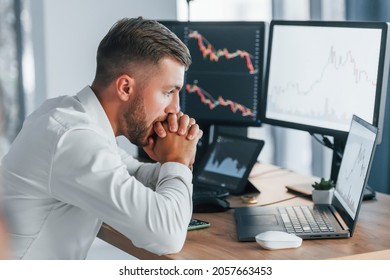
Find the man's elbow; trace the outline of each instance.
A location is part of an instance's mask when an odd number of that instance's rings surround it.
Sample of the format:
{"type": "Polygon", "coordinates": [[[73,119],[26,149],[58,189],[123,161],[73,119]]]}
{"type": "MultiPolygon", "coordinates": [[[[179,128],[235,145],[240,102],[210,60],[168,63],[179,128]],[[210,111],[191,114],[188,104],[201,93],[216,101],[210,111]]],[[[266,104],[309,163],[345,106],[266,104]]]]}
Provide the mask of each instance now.
{"type": "Polygon", "coordinates": [[[152,243],[148,245],[145,249],[155,254],[159,255],[172,254],[179,253],[182,249],[184,245],[186,238],[186,231],[185,233],[177,234],[163,234],[159,236],[158,240],[156,240],[152,243]]]}

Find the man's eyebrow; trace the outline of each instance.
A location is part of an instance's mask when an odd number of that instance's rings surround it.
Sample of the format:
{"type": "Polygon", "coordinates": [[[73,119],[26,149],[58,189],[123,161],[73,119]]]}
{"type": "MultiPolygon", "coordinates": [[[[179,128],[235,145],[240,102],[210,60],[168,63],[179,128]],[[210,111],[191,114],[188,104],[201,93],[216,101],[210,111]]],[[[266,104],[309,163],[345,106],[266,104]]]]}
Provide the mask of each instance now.
{"type": "Polygon", "coordinates": [[[167,85],[166,89],[171,89],[173,88],[179,90],[183,87],[181,85],[173,84],[168,86],[167,85]]]}

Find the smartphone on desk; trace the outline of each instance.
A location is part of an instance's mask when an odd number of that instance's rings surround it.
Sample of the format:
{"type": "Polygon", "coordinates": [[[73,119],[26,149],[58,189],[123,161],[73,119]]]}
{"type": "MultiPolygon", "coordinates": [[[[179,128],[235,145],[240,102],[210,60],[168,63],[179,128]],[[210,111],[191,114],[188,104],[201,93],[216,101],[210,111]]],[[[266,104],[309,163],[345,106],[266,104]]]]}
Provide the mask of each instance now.
{"type": "Polygon", "coordinates": [[[188,231],[199,229],[207,228],[210,227],[210,223],[206,221],[201,220],[192,218],[188,226],[188,231]]]}

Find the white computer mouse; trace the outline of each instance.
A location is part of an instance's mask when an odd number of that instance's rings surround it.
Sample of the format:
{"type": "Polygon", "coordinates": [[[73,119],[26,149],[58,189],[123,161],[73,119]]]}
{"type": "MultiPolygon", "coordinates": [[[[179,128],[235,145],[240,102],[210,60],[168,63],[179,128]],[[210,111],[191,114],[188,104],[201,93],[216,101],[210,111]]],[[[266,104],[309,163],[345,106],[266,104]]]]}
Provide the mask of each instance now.
{"type": "Polygon", "coordinates": [[[255,237],[256,241],[262,248],[270,250],[282,249],[293,248],[297,248],[301,246],[302,242],[302,238],[299,237],[293,234],[281,231],[268,231],[257,234],[255,237]]]}

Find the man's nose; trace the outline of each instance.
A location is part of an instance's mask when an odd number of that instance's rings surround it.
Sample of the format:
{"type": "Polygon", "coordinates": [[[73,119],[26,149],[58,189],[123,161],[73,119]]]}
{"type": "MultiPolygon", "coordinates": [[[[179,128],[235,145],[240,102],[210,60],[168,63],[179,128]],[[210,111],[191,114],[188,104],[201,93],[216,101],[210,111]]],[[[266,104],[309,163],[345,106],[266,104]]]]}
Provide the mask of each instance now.
{"type": "Polygon", "coordinates": [[[174,94],[170,103],[167,107],[166,109],[166,113],[171,113],[176,114],[180,112],[180,106],[179,93],[178,92],[174,94]]]}

